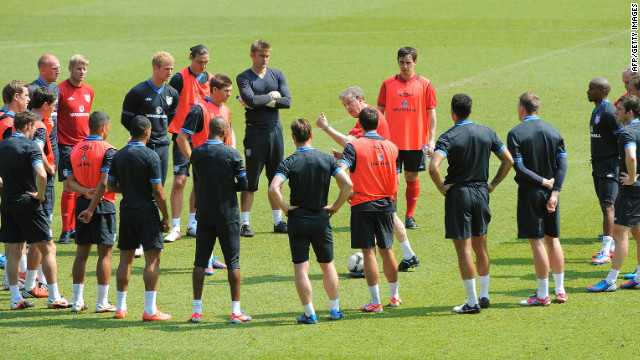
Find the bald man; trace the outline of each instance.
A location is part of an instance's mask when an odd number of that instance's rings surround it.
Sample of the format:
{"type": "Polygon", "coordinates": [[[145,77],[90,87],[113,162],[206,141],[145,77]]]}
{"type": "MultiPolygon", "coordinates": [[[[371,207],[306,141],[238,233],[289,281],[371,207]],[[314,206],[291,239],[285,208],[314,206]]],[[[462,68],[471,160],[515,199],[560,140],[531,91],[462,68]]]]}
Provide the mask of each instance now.
{"type": "Polygon", "coordinates": [[[597,265],[605,264],[611,261],[615,247],[613,239],[614,209],[614,202],[617,196],[619,167],[617,157],[617,137],[623,126],[618,122],[615,113],[615,107],[607,98],[611,88],[609,81],[600,77],[592,79],[587,92],[588,100],[594,103],[595,108],[592,112],[590,123],[591,149],[592,175],[595,189],[600,205],[603,216],[603,244],[601,250],[593,256],[592,264],[597,265]]]}

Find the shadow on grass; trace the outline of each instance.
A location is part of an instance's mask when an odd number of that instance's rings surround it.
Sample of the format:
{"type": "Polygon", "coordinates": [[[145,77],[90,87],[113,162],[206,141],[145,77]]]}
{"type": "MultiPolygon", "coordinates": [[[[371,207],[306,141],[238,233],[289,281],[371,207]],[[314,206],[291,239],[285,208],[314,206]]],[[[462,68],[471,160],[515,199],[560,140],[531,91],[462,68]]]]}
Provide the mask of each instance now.
{"type": "MultiPolygon", "coordinates": [[[[253,314],[254,318],[251,322],[240,324],[232,324],[227,314],[219,314],[208,316],[205,312],[203,323],[193,324],[188,321],[188,315],[182,320],[176,317],[166,322],[143,322],[138,314],[131,314],[125,319],[114,319],[111,314],[94,314],[89,312],[73,313],[67,310],[22,311],[0,310],[0,319],[9,320],[0,322],[0,328],[14,329],[19,328],[39,328],[62,327],[73,329],[117,330],[134,327],[139,327],[166,332],[181,332],[190,331],[240,329],[257,327],[302,326],[297,323],[297,319],[303,311],[253,314]]],[[[343,309],[345,317],[340,322],[364,319],[405,318],[422,318],[434,316],[458,316],[452,312],[452,306],[432,306],[409,308],[394,308],[386,306],[383,313],[365,313],[357,309],[343,309]]],[[[317,314],[319,323],[326,324],[332,322],[325,310],[324,311],[317,314]]],[[[492,307],[500,308],[513,307],[512,304],[492,304],[492,307]]]]}

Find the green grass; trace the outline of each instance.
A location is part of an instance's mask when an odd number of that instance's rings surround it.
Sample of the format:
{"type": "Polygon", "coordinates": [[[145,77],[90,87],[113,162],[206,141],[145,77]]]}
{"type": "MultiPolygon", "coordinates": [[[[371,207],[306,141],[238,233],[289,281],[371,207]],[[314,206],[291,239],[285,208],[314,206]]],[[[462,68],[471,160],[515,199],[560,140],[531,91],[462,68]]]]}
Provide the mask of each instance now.
{"type": "MultiPolygon", "coordinates": [[[[522,309],[516,302],[531,295],[536,286],[529,243],[516,239],[515,211],[516,187],[511,175],[492,195],[493,220],[489,230],[492,307],[476,316],[455,316],[450,308],[465,301],[454,248],[444,237],[443,199],[424,172],[421,176],[421,193],[416,218],[421,228],[409,232],[410,242],[424,264],[412,272],[400,274],[400,293],[405,303],[398,309],[386,308],[382,314],[363,314],[357,309],[369,300],[365,281],[346,279],[346,260],[351,253],[348,207],[332,218],[344,321],[328,322],[328,301],[323,291],[319,266],[311,264],[311,279],[315,290],[314,303],[320,319],[318,326],[297,326],[294,319],[302,312],[295,289],[286,236],[271,234],[271,215],[266,196],[266,181],[263,177],[251,218],[256,237],[242,240],[243,310],[255,318],[251,324],[229,325],[229,292],[224,270],[205,280],[204,323],[196,325],[186,323],[191,311],[191,271],[195,241],[188,237],[167,246],[162,256],[158,304],[175,319],[159,325],[140,322],[144,301],[141,259],[134,263],[128,300],[130,317],[121,321],[88,312],[80,314],[47,310],[44,300],[37,300],[36,309],[18,312],[8,310],[9,292],[0,292],[0,332],[4,333],[3,353],[25,354],[42,358],[193,358],[201,356],[287,358],[534,358],[636,358],[640,347],[632,332],[638,324],[637,293],[589,294],[584,289],[602,279],[610,267],[589,265],[590,255],[601,247],[595,236],[601,232],[601,218],[590,177],[588,118],[593,107],[585,97],[589,80],[602,75],[612,80],[612,100],[624,92],[619,73],[629,61],[629,4],[624,2],[570,1],[363,1],[245,1],[186,4],[169,1],[61,1],[32,1],[13,6],[3,13],[4,35],[0,45],[0,84],[16,78],[31,82],[37,75],[36,60],[44,51],[56,54],[64,65],[73,54],[82,53],[91,60],[87,81],[96,91],[93,110],[105,110],[114,120],[109,141],[120,148],[129,137],[119,123],[122,100],[128,89],[151,75],[150,59],[157,50],[168,50],[176,59],[176,71],[188,65],[188,47],[204,42],[212,52],[209,71],[233,77],[250,66],[249,43],[258,38],[266,38],[273,46],[271,66],[284,70],[293,96],[292,109],[280,111],[286,139],[289,135],[288,123],[301,116],[314,121],[322,110],[335,128],[346,133],[355,122],[343,109],[337,97],[347,86],[362,86],[369,103],[375,104],[382,80],[399,72],[394,57],[399,46],[412,45],[420,51],[416,71],[434,81],[438,97],[438,135],[453,125],[448,112],[451,95],[465,91],[474,99],[472,120],[491,126],[505,140],[508,130],[517,124],[516,99],[524,91],[535,91],[542,99],[540,117],[556,125],[564,136],[569,157],[569,173],[560,198],[569,303],[542,309],[522,309]]],[[[59,285],[63,294],[72,299],[71,270],[75,247],[58,246],[59,285]]],[[[84,296],[88,305],[95,302],[95,257],[91,257],[84,296]]],[[[229,102],[239,146],[244,134],[243,115],[238,103],[229,102]]],[[[312,144],[326,152],[338,146],[318,130],[312,144]]],[[[635,267],[635,243],[622,271],[635,267]]],[[[59,234],[61,225],[58,212],[53,223],[54,238],[59,234]]],[[[293,142],[285,141],[286,155],[294,152],[293,142]]],[[[385,277],[381,281],[381,297],[387,297],[385,277]]],[[[404,214],[405,202],[401,195],[398,212],[404,214]]],[[[115,275],[110,298],[115,302],[115,275]]],[[[168,197],[172,180],[171,174],[166,185],[168,197]]],[[[494,158],[491,177],[499,164],[494,158]]],[[[68,76],[64,68],[59,81],[68,76]]],[[[186,210],[182,226],[186,229],[186,210]]]]}

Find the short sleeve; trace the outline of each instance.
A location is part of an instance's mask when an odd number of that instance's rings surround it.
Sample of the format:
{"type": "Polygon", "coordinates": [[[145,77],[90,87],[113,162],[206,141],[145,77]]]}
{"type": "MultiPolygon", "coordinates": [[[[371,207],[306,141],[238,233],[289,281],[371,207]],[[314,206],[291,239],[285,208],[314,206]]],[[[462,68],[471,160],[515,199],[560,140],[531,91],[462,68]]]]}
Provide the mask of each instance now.
{"type": "Polygon", "coordinates": [[[344,149],[342,158],[340,162],[345,164],[349,168],[351,172],[354,172],[356,168],[356,152],[354,147],[350,142],[344,149]]]}
{"type": "Polygon", "coordinates": [[[340,172],[341,168],[338,162],[333,156],[326,154],[327,157],[330,164],[331,174],[333,176],[335,176],[340,172]]]}
{"type": "Polygon", "coordinates": [[[566,148],[565,149],[564,139],[558,133],[559,139],[558,143],[557,141],[556,150],[556,157],[560,158],[561,157],[567,157],[566,148]]]}
{"type": "Polygon", "coordinates": [[[241,155],[236,151],[234,149],[233,153],[234,163],[234,177],[237,179],[244,177],[246,177],[246,169],[245,169],[241,155]]]}
{"type": "Polygon", "coordinates": [[[117,152],[115,149],[108,149],[104,154],[101,166],[101,172],[107,172],[110,170],[112,161],[114,157],[117,152]]]}
{"type": "Polygon", "coordinates": [[[161,172],[160,159],[156,152],[150,150],[147,152],[149,155],[149,179],[150,183],[161,183],[161,172]]]}
{"type": "Polygon", "coordinates": [[[364,136],[362,129],[361,129],[359,121],[358,121],[354,127],[349,131],[348,135],[352,136],[356,138],[360,138],[364,136]]]}
{"type": "Polygon", "coordinates": [[[378,107],[379,106],[385,106],[386,102],[386,82],[383,82],[383,83],[380,90],[377,102],[378,107]]]}
{"type": "Polygon", "coordinates": [[[490,130],[492,134],[492,150],[496,155],[502,152],[506,147],[502,141],[499,138],[496,132],[492,130],[490,130]]]}
{"type": "Polygon", "coordinates": [[[180,131],[193,135],[203,130],[203,114],[202,107],[198,105],[194,105],[189,111],[186,117],[183,125],[180,131]]]}
{"type": "Polygon", "coordinates": [[[442,153],[445,157],[447,157],[450,149],[450,140],[448,134],[450,133],[446,132],[440,136],[435,146],[435,151],[438,152],[442,153]]]}
{"type": "Polygon", "coordinates": [[[169,83],[169,85],[175,89],[178,93],[181,93],[183,88],[183,81],[182,74],[178,72],[171,79],[169,83]]]}
{"type": "Polygon", "coordinates": [[[434,87],[431,81],[430,80],[426,88],[425,99],[425,108],[428,109],[435,109],[437,105],[437,101],[436,94],[434,87]]]}
{"type": "Polygon", "coordinates": [[[108,179],[114,181],[118,181],[119,176],[119,172],[118,157],[116,153],[113,158],[108,173],[108,179]]]}
{"type": "Polygon", "coordinates": [[[522,162],[522,154],[520,149],[518,140],[514,132],[510,131],[508,134],[507,139],[507,147],[512,156],[513,156],[514,162],[522,162]]]}
{"type": "Polygon", "coordinates": [[[281,161],[277,168],[276,172],[276,176],[280,176],[281,178],[285,180],[289,178],[290,164],[290,158],[286,158],[281,161]]]}
{"type": "Polygon", "coordinates": [[[43,162],[42,156],[42,152],[38,146],[34,143],[31,143],[27,151],[27,155],[30,163],[34,166],[39,163],[43,162]]]}

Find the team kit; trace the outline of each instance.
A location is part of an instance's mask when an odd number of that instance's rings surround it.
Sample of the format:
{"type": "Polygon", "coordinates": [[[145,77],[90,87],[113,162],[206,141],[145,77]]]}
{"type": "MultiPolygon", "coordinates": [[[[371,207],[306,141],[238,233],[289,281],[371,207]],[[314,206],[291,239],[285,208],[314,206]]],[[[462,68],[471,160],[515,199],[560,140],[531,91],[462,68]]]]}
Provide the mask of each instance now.
{"type": "MultiPolygon", "coordinates": [[[[190,66],[174,73],[174,58],[162,50],[152,57],[152,76],[133,87],[124,97],[120,121],[131,137],[121,150],[107,142],[113,122],[105,112],[91,110],[95,91],[85,81],[90,60],[79,54],[69,60],[69,78],[57,84],[62,64],[53,54],[44,54],[38,61],[39,77],[30,84],[14,79],[2,88],[3,106],[0,110],[0,240],[6,245],[0,263],[4,268],[3,289],[11,292],[10,309],[22,310],[34,307],[33,298],[46,298],[48,308],[80,312],[89,309],[84,299],[86,267],[94,243],[98,251],[96,313],[111,313],[115,319],[128,318],[127,297],[131,266],[135,258],[144,256],[145,301],[142,321],[166,321],[173,317],[159,310],[156,300],[163,247],[187,235],[196,237],[192,279],[193,307],[190,322],[203,322],[202,295],[205,276],[217,269],[227,270],[231,299],[231,323],[253,321],[241,308],[240,238],[255,236],[249,217],[263,170],[267,178],[274,233],[288,234],[296,288],[304,312],[296,322],[310,325],[318,322],[308,273],[311,247],[322,272],[331,320],[342,320],[330,218],[347,202],[350,208],[351,247],[357,251],[347,260],[351,277],[364,277],[371,297],[361,311],[379,313],[386,307],[402,306],[398,274],[421,264],[409,241],[410,230],[419,226],[414,216],[420,191],[419,173],[427,171],[434,185],[445,198],[445,237],[453,242],[467,301],[452,310],[459,314],[476,314],[489,307],[490,260],[487,250],[487,234],[491,216],[488,198],[513,168],[517,185],[517,216],[518,238],[530,240],[537,283],[535,294],[519,303],[523,306],[550,306],[549,269],[553,277],[555,302],[561,304],[569,301],[564,286],[564,255],[560,240],[559,197],[567,171],[567,153],[561,132],[538,116],[541,99],[530,91],[518,96],[518,121],[503,143],[492,129],[471,120],[473,100],[466,94],[454,94],[449,108],[453,126],[436,139],[436,92],[431,80],[414,72],[419,57],[416,48],[402,46],[396,55],[400,72],[382,82],[375,107],[366,103],[362,89],[352,85],[337,96],[356,123],[347,135],[335,130],[322,112],[314,124],[344,149],[328,155],[312,147],[312,122],[302,118],[291,121],[291,138],[297,151],[285,158],[283,128],[279,111],[291,108],[292,97],[283,71],[268,67],[272,47],[266,40],[256,40],[250,47],[251,67],[236,77],[237,97],[245,112],[245,134],[241,147],[236,141],[227,104],[234,85],[228,75],[207,73],[210,54],[204,44],[190,47],[190,66]],[[63,297],[58,289],[56,251],[51,226],[56,201],[61,209],[62,230],[57,243],[77,246],[73,269],[73,302],[63,297]],[[113,247],[117,242],[119,261],[116,271],[116,305],[109,301],[113,247]],[[381,299],[378,251],[389,288],[389,303],[381,299]],[[406,211],[401,218],[397,212],[399,180],[404,176],[406,211]],[[168,196],[163,188],[172,162],[174,183],[168,196]],[[501,164],[490,181],[489,165],[492,152],[501,164]],[[190,208],[187,229],[180,229],[183,207],[190,208]],[[328,199],[332,177],[340,190],[335,199],[328,199]],[[400,263],[394,258],[394,237],[403,251],[400,263]],[[211,256],[217,240],[224,259],[211,256]],[[55,199],[55,179],[62,183],[62,194],[55,199]],[[283,198],[282,187],[288,182],[290,199],[283,198]],[[194,184],[185,205],[186,182],[194,184]],[[445,158],[448,165],[444,176],[440,169],[445,158]],[[115,206],[118,192],[120,196],[118,219],[115,206]]],[[[628,252],[629,230],[640,240],[640,186],[637,160],[640,155],[640,77],[627,66],[621,74],[627,92],[613,103],[607,99],[612,85],[604,77],[590,81],[586,97],[595,104],[590,121],[593,184],[603,213],[602,249],[593,255],[593,264],[612,264],[606,278],[586,290],[592,292],[617,291],[616,283],[628,252]]],[[[621,289],[640,289],[640,267],[626,276],[621,289]]]]}

